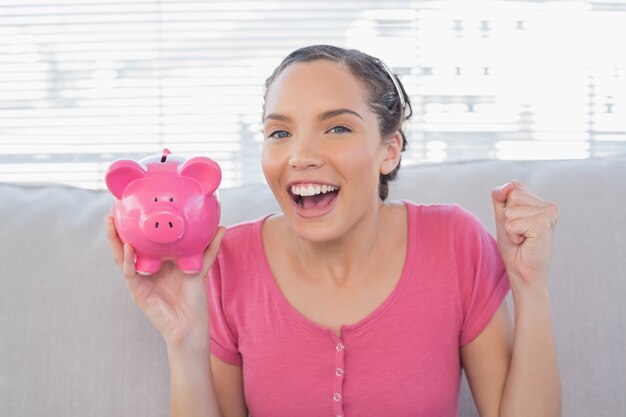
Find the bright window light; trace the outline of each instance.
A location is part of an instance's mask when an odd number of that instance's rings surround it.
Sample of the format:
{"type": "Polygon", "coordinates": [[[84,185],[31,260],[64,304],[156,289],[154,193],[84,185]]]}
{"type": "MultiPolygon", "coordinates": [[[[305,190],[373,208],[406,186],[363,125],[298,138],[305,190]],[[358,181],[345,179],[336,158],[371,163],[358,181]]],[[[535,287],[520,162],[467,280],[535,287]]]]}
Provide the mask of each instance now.
{"type": "Polygon", "coordinates": [[[289,2],[263,1],[116,0],[78,1],[11,0],[0,2],[0,181],[19,183],[56,183],[88,188],[104,188],[103,173],[112,161],[119,158],[139,159],[166,148],[181,156],[206,155],[217,160],[224,171],[224,187],[264,182],[258,157],[263,139],[260,129],[263,83],[284,56],[300,46],[322,43],[358,48],[382,59],[399,75],[412,101],[414,116],[405,128],[410,147],[403,157],[403,165],[484,159],[578,159],[626,154],[626,57],[619,42],[626,37],[626,1],[443,1],[359,1],[325,2],[305,0],[289,2]]]}

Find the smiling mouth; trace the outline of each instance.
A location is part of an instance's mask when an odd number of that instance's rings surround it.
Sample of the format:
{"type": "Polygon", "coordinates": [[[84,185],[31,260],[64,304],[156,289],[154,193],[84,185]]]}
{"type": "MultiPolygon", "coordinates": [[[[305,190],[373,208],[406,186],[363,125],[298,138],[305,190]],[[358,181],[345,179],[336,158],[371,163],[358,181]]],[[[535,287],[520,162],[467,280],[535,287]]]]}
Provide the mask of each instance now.
{"type": "Polygon", "coordinates": [[[313,184],[305,184],[301,185],[294,185],[288,190],[291,197],[299,207],[306,210],[315,209],[322,209],[330,205],[335,200],[338,195],[340,188],[336,186],[313,184]]]}

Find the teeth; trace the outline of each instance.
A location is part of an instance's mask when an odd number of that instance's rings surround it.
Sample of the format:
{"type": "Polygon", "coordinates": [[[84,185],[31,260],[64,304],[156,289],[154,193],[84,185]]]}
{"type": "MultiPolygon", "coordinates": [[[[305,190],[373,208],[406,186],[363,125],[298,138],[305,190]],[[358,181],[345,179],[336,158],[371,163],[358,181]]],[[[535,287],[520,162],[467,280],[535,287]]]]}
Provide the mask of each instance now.
{"type": "Polygon", "coordinates": [[[311,196],[315,195],[334,191],[338,189],[338,187],[329,185],[324,185],[308,184],[306,185],[294,185],[291,187],[291,191],[294,195],[303,196],[311,196]]]}

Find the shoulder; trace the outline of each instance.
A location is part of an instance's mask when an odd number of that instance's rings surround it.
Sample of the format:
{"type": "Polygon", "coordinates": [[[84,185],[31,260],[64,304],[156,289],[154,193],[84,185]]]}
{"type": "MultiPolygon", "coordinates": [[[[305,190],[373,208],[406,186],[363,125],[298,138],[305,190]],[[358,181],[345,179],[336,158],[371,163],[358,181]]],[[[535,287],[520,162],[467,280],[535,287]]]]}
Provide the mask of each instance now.
{"type": "Polygon", "coordinates": [[[268,214],[257,219],[238,223],[226,227],[226,233],[221,243],[222,248],[229,247],[236,247],[242,245],[248,245],[254,242],[254,238],[260,231],[265,221],[272,214],[268,214]]]}
{"type": "Polygon", "coordinates": [[[225,236],[222,240],[216,263],[222,266],[231,265],[242,264],[258,260],[262,253],[261,230],[264,221],[270,214],[254,220],[235,224],[227,227],[225,236]]]}
{"type": "Polygon", "coordinates": [[[224,242],[228,243],[232,243],[244,239],[244,240],[254,233],[256,228],[264,221],[265,217],[254,220],[239,223],[226,227],[226,234],[224,237],[224,242]]]}
{"type": "Polygon", "coordinates": [[[416,242],[423,242],[431,251],[436,249],[455,252],[470,245],[475,245],[492,239],[491,235],[485,227],[478,216],[467,209],[458,204],[418,204],[406,202],[409,220],[408,224],[410,240],[416,242]]]}
{"type": "Polygon", "coordinates": [[[264,221],[269,215],[254,220],[235,224],[226,228],[226,233],[221,242],[219,252],[209,272],[213,286],[221,286],[223,292],[237,288],[246,282],[245,278],[262,270],[265,260],[260,231],[264,221]]]}
{"type": "Polygon", "coordinates": [[[413,225],[419,228],[428,227],[436,229],[443,227],[449,227],[452,229],[463,229],[480,227],[482,224],[479,218],[473,213],[460,205],[455,203],[447,204],[418,204],[405,201],[409,217],[413,225]]]}
{"type": "Polygon", "coordinates": [[[420,204],[409,201],[403,201],[410,211],[416,211],[421,214],[430,215],[444,216],[469,215],[473,215],[469,210],[457,203],[426,204],[420,204]]]}

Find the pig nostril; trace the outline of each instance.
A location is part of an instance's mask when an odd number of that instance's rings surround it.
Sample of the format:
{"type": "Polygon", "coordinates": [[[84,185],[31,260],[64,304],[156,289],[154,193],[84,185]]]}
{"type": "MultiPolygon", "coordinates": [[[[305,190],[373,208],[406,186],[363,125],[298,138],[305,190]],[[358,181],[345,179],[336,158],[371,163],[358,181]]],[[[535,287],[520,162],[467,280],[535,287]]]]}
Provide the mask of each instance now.
{"type": "Polygon", "coordinates": [[[172,227],[173,229],[173,225],[172,222],[168,222],[171,229],[172,227]]]}
{"type": "Polygon", "coordinates": [[[171,202],[175,201],[174,200],[174,198],[172,197],[168,200],[171,202]]]}
{"type": "Polygon", "coordinates": [[[155,227],[156,228],[160,227],[159,226],[159,222],[156,222],[155,227]]]}

